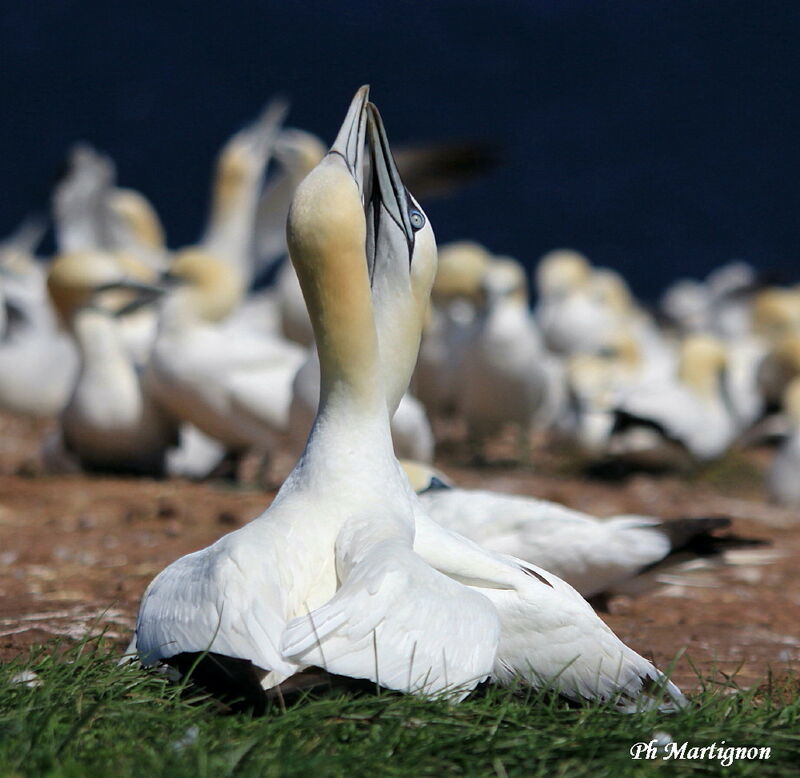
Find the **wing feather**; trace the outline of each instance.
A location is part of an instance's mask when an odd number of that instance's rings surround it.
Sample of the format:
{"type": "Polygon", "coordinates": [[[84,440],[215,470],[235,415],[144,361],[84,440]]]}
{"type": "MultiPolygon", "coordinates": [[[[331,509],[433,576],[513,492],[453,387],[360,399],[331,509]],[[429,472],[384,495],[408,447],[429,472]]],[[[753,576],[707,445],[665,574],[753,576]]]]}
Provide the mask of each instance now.
{"type": "Polygon", "coordinates": [[[387,688],[430,695],[442,694],[459,699],[489,674],[493,666],[499,633],[497,613],[485,597],[435,571],[397,539],[376,544],[353,568],[334,597],[318,609],[289,623],[283,638],[282,652],[290,660],[307,665],[317,665],[333,673],[372,680],[387,688]]]}

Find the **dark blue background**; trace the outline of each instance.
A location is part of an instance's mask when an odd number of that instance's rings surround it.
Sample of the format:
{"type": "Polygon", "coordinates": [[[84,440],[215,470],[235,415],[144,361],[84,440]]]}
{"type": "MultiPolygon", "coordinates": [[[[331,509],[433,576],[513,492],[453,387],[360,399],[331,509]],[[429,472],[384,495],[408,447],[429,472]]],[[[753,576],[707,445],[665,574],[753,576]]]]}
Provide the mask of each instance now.
{"type": "Polygon", "coordinates": [[[502,0],[299,2],[84,3],[67,0],[16,1],[0,4],[0,103],[4,107],[0,128],[0,234],[9,231],[28,211],[43,208],[66,149],[77,139],[89,140],[116,158],[121,182],[142,189],[156,202],[174,246],[198,237],[205,215],[210,161],[222,141],[278,90],[293,98],[291,122],[331,139],[355,87],[369,81],[394,142],[455,137],[495,140],[504,148],[505,166],[452,200],[431,203],[427,209],[440,240],[471,236],[529,263],[554,245],[571,245],[624,272],[641,294],[652,297],[676,274],[700,274],[730,258],[743,258],[791,277],[800,275],[798,91],[800,16],[796,2],[502,0]]]}

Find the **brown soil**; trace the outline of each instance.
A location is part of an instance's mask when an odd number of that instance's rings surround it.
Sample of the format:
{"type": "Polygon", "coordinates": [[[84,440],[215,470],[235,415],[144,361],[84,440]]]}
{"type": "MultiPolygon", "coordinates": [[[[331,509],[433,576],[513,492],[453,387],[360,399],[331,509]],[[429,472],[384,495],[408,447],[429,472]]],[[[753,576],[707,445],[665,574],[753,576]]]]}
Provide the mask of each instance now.
{"type": "MultiPolygon", "coordinates": [[[[637,475],[618,482],[592,480],[578,473],[574,461],[549,449],[535,453],[536,471],[495,461],[480,468],[466,467],[463,453],[453,446],[437,463],[461,485],[528,494],[560,501],[595,514],[643,513],[667,517],[727,515],[733,519],[736,534],[771,540],[770,548],[734,552],[726,565],[702,563],[661,573],[657,587],[636,598],[614,597],[604,617],[624,641],[665,668],[680,654],[673,677],[686,688],[697,688],[702,680],[725,684],[732,675],[739,686],[749,686],[797,667],[800,651],[800,516],[766,503],[759,477],[769,454],[764,450],[739,454],[693,477],[637,475]]],[[[74,639],[103,629],[123,649],[131,634],[139,598],[152,577],[178,556],[203,547],[257,515],[268,505],[273,493],[182,481],[40,475],[36,461],[43,425],[0,415],[0,659],[6,660],[55,637],[74,639]]]]}

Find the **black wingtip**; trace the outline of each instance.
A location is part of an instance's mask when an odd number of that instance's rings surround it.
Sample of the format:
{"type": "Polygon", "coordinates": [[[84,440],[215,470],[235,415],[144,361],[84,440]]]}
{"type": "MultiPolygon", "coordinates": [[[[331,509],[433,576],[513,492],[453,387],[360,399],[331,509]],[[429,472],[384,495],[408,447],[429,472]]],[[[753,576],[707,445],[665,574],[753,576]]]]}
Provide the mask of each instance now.
{"type": "Polygon", "coordinates": [[[731,526],[731,520],[726,517],[687,517],[662,522],[658,528],[669,540],[672,554],[683,551],[689,551],[698,556],[711,556],[737,548],[757,547],[771,545],[770,541],[763,539],[742,537],[731,533],[720,535],[715,533],[720,530],[727,529],[731,526]]]}
{"type": "Polygon", "coordinates": [[[248,712],[255,716],[261,716],[266,712],[267,697],[260,683],[266,672],[248,660],[229,657],[212,652],[201,653],[191,652],[184,652],[171,657],[165,661],[177,670],[195,686],[208,693],[232,713],[248,712]]]}

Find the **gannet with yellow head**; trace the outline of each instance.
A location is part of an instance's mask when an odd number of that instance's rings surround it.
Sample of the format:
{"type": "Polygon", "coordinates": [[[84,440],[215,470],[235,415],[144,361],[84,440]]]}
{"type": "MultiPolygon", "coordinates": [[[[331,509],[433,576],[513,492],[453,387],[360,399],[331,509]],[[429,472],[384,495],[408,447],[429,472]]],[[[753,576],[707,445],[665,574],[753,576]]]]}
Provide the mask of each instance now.
{"type": "Polygon", "coordinates": [[[264,451],[271,448],[286,426],[293,378],[306,356],[303,349],[282,339],[246,326],[230,326],[229,318],[241,301],[245,281],[231,264],[202,249],[185,249],[175,254],[168,276],[169,290],[161,307],[157,334],[146,370],[146,381],[161,403],[177,416],[223,444],[234,458],[252,449],[264,451]]]}
{"type": "Polygon", "coordinates": [[[115,313],[124,310],[132,292],[156,294],[158,290],[125,275],[112,256],[103,252],[75,252],[62,255],[52,263],[48,277],[48,287],[55,306],[74,337],[80,353],[80,369],[70,397],[60,416],[61,436],[66,453],[76,457],[81,469],[158,476],[165,475],[167,449],[177,444],[177,421],[163,410],[141,384],[140,375],[117,323],[115,313]]]}
{"type": "Polygon", "coordinates": [[[229,263],[248,287],[256,271],[255,260],[254,233],[260,190],[266,167],[271,157],[288,105],[283,99],[275,98],[269,103],[256,121],[235,134],[227,141],[218,155],[212,190],[210,215],[205,233],[200,242],[201,249],[229,263]]]}
{"type": "Polygon", "coordinates": [[[528,309],[527,279],[523,267],[513,259],[496,258],[486,267],[480,283],[480,300],[476,325],[466,347],[459,383],[461,387],[458,405],[467,425],[471,441],[477,445],[508,424],[515,424],[519,432],[519,457],[528,457],[528,434],[535,428],[546,428],[559,416],[565,400],[564,372],[560,361],[548,353],[528,309]]]}
{"type": "Polygon", "coordinates": [[[541,258],[536,271],[538,298],[535,315],[548,348],[559,354],[570,355],[577,353],[593,352],[604,345],[608,336],[620,323],[621,316],[630,312],[619,308],[631,302],[624,283],[616,274],[596,270],[582,254],[568,249],[558,249],[550,252],[541,258]]]}
{"type": "Polygon", "coordinates": [[[670,381],[664,379],[644,381],[626,390],[614,405],[615,421],[608,450],[615,456],[628,456],[655,464],[673,464],[688,455],[691,462],[710,461],[723,455],[741,430],[726,390],[727,351],[723,343],[711,335],[691,334],[684,338],[680,346],[676,371],[670,381]]]}
{"type": "Polygon", "coordinates": [[[432,417],[451,415],[456,412],[462,388],[461,373],[465,353],[475,327],[476,305],[480,297],[481,279],[494,257],[489,250],[474,241],[462,240],[443,245],[439,250],[439,262],[423,333],[419,356],[413,379],[413,390],[432,417]]]}

